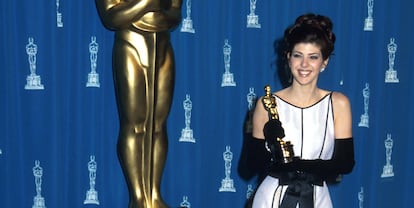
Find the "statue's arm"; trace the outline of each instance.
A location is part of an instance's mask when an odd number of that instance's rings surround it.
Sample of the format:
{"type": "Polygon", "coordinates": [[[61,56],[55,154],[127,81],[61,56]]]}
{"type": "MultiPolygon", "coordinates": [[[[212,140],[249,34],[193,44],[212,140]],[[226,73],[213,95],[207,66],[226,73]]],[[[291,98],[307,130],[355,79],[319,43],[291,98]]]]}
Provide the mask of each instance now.
{"type": "Polygon", "coordinates": [[[180,24],[180,22],[182,18],[181,8],[182,4],[182,0],[172,0],[171,6],[169,10],[165,11],[165,14],[168,18],[169,23],[170,21],[171,29],[174,27],[175,27],[180,24]]]}
{"type": "Polygon", "coordinates": [[[114,30],[126,28],[130,26],[134,22],[140,19],[144,15],[149,12],[159,10],[160,6],[159,1],[149,0],[132,0],[128,1],[114,0],[95,0],[96,6],[100,17],[104,25],[109,29],[114,30]]]}

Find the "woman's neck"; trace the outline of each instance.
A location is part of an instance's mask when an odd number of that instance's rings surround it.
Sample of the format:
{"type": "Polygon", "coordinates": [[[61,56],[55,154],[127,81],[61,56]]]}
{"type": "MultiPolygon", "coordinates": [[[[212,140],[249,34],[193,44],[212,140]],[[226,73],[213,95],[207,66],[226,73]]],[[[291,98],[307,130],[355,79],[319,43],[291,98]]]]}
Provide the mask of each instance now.
{"type": "Polygon", "coordinates": [[[286,89],[282,96],[289,102],[297,106],[302,107],[307,107],[312,105],[319,101],[324,95],[324,91],[317,87],[318,86],[309,87],[311,86],[305,87],[292,85],[286,89]]]}

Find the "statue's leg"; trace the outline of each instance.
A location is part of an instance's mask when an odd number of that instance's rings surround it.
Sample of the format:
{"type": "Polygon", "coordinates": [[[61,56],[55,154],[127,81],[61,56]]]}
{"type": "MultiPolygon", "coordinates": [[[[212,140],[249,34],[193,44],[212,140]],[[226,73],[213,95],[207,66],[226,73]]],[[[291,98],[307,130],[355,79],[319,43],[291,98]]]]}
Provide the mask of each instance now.
{"type": "Polygon", "coordinates": [[[154,208],[166,208],[167,206],[163,200],[160,191],[160,186],[168,149],[168,139],[166,121],[171,107],[174,89],[175,71],[173,52],[168,37],[160,36],[158,40],[157,63],[158,68],[157,79],[156,100],[155,119],[154,144],[153,155],[153,164],[152,168],[153,172],[152,183],[152,204],[154,208]]]}
{"type": "Polygon", "coordinates": [[[150,208],[148,197],[145,191],[145,173],[149,168],[144,166],[147,159],[144,154],[145,140],[146,131],[145,126],[146,117],[147,113],[146,92],[145,72],[147,69],[139,62],[139,55],[136,50],[123,40],[117,39],[114,45],[113,67],[114,77],[115,91],[117,102],[120,124],[120,128],[118,142],[117,146],[118,156],[126,181],[128,188],[130,197],[129,208],[150,208]]]}

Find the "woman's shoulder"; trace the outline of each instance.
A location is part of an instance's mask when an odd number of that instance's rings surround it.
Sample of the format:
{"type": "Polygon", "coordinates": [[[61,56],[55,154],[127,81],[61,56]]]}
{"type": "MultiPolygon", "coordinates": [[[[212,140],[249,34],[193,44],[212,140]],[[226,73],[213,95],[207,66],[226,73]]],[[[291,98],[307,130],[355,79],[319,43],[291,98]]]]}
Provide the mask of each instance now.
{"type": "Polygon", "coordinates": [[[333,105],[337,107],[338,108],[348,108],[350,107],[350,103],[348,97],[344,94],[341,92],[333,91],[332,93],[331,91],[332,97],[332,101],[333,105]]]}
{"type": "Polygon", "coordinates": [[[287,94],[288,88],[284,88],[282,89],[277,91],[272,94],[276,95],[278,97],[282,97],[282,98],[287,96],[287,94]]]}
{"type": "Polygon", "coordinates": [[[347,96],[340,92],[332,92],[332,103],[334,112],[335,132],[335,138],[348,138],[352,137],[352,116],[350,102],[347,96]]]}

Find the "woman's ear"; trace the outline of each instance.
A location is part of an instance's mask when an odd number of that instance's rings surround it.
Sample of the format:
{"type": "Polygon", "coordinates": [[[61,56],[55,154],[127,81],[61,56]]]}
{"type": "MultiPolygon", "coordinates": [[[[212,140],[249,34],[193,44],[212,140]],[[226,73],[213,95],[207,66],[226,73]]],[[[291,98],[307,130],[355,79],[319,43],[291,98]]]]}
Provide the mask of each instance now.
{"type": "Polygon", "coordinates": [[[291,66],[290,61],[290,52],[288,52],[287,54],[286,52],[286,57],[287,63],[290,69],[291,66]]]}
{"type": "Polygon", "coordinates": [[[329,58],[328,58],[322,62],[324,63],[322,64],[323,68],[326,68],[329,62],[329,58]]]}

